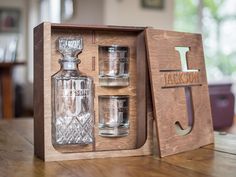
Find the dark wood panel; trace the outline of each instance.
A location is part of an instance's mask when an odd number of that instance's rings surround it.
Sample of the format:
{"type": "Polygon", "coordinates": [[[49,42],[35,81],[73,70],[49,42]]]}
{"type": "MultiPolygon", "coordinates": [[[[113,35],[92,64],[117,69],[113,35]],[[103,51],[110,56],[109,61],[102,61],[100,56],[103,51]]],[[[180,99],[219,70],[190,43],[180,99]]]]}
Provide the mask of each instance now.
{"type": "Polygon", "coordinates": [[[121,26],[105,25],[92,25],[72,24],[65,24],[51,23],[52,29],[58,29],[75,30],[77,29],[81,30],[81,29],[85,30],[89,30],[108,31],[124,31],[137,32],[137,33],[141,32],[146,28],[144,27],[127,26],[121,26]]]}
{"type": "Polygon", "coordinates": [[[1,86],[0,95],[1,95],[0,97],[2,104],[1,103],[2,117],[5,119],[12,119],[14,116],[14,111],[15,113],[14,106],[14,87],[12,73],[13,69],[17,66],[27,64],[24,62],[4,62],[0,63],[0,88],[1,86]]]}
{"type": "Polygon", "coordinates": [[[42,24],[35,28],[34,29],[34,73],[38,73],[34,75],[34,83],[37,82],[37,84],[34,84],[34,100],[33,98],[34,104],[34,139],[37,141],[34,141],[34,148],[35,154],[39,157],[44,158],[44,144],[45,146],[44,137],[44,104],[42,104],[44,101],[44,94],[42,91],[44,88],[44,72],[43,74],[44,63],[43,59],[44,55],[44,42],[45,42],[43,37],[44,35],[44,24],[42,24]]]}
{"type": "Polygon", "coordinates": [[[136,84],[138,89],[137,90],[137,95],[136,97],[137,101],[136,106],[137,104],[137,137],[136,148],[139,148],[144,145],[145,142],[147,138],[147,103],[147,97],[146,93],[147,81],[147,67],[145,41],[144,32],[142,32],[137,38],[137,64],[136,65],[137,69],[136,73],[137,77],[137,81],[136,84]]]}

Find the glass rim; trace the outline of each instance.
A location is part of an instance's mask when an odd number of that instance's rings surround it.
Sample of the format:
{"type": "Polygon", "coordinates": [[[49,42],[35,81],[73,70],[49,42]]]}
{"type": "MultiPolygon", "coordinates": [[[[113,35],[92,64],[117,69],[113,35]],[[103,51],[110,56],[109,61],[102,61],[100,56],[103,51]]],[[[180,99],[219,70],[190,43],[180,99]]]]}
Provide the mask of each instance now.
{"type": "Polygon", "coordinates": [[[100,45],[98,46],[99,50],[102,49],[110,50],[109,49],[109,48],[113,48],[117,50],[122,50],[127,49],[128,52],[129,50],[129,46],[125,45],[115,45],[111,44],[113,45],[100,45]]]}
{"type": "Polygon", "coordinates": [[[98,98],[107,98],[105,99],[112,98],[129,98],[129,95],[99,95],[98,98]]]}

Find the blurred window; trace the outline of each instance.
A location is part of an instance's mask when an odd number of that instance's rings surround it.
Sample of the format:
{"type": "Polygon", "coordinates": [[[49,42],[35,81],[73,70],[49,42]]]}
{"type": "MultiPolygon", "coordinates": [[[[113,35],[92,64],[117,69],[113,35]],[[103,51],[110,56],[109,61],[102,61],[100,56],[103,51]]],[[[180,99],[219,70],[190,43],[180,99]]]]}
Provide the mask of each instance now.
{"type": "Polygon", "coordinates": [[[224,80],[227,78],[236,78],[236,16],[236,1],[234,0],[175,0],[175,25],[174,23],[175,30],[181,31],[192,32],[199,32],[203,34],[204,47],[207,69],[208,79],[211,81],[217,81],[224,80]]]}

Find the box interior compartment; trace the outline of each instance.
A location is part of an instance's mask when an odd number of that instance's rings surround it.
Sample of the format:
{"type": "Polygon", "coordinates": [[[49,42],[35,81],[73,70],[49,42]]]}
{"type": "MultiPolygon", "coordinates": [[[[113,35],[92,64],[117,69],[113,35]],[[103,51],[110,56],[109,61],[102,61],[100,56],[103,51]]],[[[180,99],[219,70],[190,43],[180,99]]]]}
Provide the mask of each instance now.
{"type": "MultiPolygon", "coordinates": [[[[43,28],[44,41],[38,41],[38,43],[43,42],[43,56],[39,55],[35,57],[35,71],[42,69],[43,71],[40,77],[44,78],[43,84],[44,100],[40,101],[44,103],[44,120],[41,121],[44,125],[45,145],[49,152],[53,152],[54,147],[52,146],[51,135],[51,86],[51,76],[61,69],[58,60],[62,58],[61,54],[57,50],[57,46],[56,42],[59,37],[71,37],[82,36],[83,40],[83,52],[77,56],[81,61],[79,68],[80,72],[92,77],[94,81],[95,87],[94,93],[95,93],[94,101],[95,121],[94,131],[95,143],[90,145],[82,146],[73,146],[69,145],[66,151],[59,148],[55,150],[61,152],[95,152],[104,151],[127,150],[131,150],[141,148],[145,143],[147,139],[147,124],[146,101],[146,56],[144,36],[144,28],[128,27],[113,27],[103,26],[101,27],[64,25],[52,24],[43,28]],[[119,137],[103,137],[99,135],[98,121],[99,120],[98,97],[104,95],[129,95],[129,133],[127,136],[119,137]],[[129,85],[122,87],[105,87],[99,85],[99,61],[98,50],[99,46],[111,46],[109,45],[127,46],[129,49],[129,85]],[[41,64],[45,68],[37,68],[41,64]],[[38,61],[36,60],[43,60],[43,62],[38,61]]],[[[35,122],[40,121],[39,118],[40,110],[36,110],[36,115],[35,122]]],[[[35,76],[36,82],[39,81],[38,86],[40,86],[39,75],[35,76]]],[[[35,95],[37,103],[37,98],[40,97],[40,93],[36,93],[35,95]]],[[[37,37],[35,37],[35,46],[37,49],[37,37]]],[[[35,133],[39,134],[41,130],[36,130],[35,133]]],[[[37,35],[37,30],[35,30],[35,35],[37,35]]],[[[38,29],[40,31],[39,26],[38,29]]]]}

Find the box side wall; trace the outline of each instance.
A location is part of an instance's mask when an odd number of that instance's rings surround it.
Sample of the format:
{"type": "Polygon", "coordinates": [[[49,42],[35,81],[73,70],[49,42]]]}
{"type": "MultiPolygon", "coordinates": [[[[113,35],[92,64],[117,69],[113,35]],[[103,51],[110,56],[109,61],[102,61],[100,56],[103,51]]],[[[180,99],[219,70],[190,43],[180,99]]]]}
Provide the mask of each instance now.
{"type": "Polygon", "coordinates": [[[44,94],[43,89],[44,85],[43,82],[44,74],[43,63],[44,49],[43,51],[44,43],[43,35],[44,33],[44,28],[43,24],[40,24],[40,25],[34,28],[34,151],[35,155],[41,158],[42,159],[44,159],[45,150],[44,147],[44,94]]]}
{"type": "Polygon", "coordinates": [[[136,147],[139,148],[144,145],[144,144],[147,139],[147,103],[146,105],[147,97],[146,93],[147,75],[147,68],[146,61],[147,63],[146,56],[146,52],[145,43],[144,32],[143,32],[138,35],[137,40],[137,71],[136,76],[137,74],[137,97],[136,95],[137,101],[137,143],[136,147]]]}

